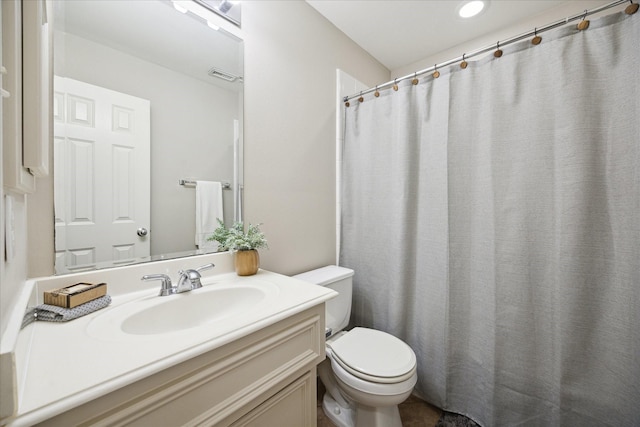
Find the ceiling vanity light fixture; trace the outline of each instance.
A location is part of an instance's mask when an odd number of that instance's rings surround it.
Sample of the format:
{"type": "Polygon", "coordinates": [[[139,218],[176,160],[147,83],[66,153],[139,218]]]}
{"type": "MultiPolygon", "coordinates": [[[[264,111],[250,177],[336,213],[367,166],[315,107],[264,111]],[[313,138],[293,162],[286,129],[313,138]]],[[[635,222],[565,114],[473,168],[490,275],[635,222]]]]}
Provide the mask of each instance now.
{"type": "Polygon", "coordinates": [[[225,14],[227,14],[231,8],[235,5],[236,1],[222,0],[219,5],[218,8],[219,11],[225,14]]]}
{"type": "Polygon", "coordinates": [[[223,18],[233,23],[238,26],[240,26],[241,16],[241,3],[237,0],[192,0],[196,3],[223,18]]]}
{"type": "Polygon", "coordinates": [[[180,12],[185,14],[189,12],[201,19],[205,20],[209,27],[217,31],[221,29],[230,32],[226,29],[222,28],[218,22],[221,17],[239,27],[241,19],[241,3],[237,0],[170,0],[168,3],[172,4],[174,8],[180,12]]]}
{"type": "Polygon", "coordinates": [[[486,7],[486,1],[475,0],[473,1],[464,1],[458,6],[457,10],[459,17],[464,18],[470,18],[476,16],[482,12],[486,7]]]}
{"type": "Polygon", "coordinates": [[[172,3],[174,8],[181,13],[186,14],[188,11],[188,9],[186,8],[177,1],[173,1],[172,3]]]}

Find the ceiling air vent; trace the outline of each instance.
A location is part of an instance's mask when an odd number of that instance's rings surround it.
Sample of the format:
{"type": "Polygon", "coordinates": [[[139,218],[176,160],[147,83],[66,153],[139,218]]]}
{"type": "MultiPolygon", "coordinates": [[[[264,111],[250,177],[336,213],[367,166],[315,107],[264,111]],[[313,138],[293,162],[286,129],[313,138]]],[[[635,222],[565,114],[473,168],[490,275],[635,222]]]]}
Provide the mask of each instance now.
{"type": "Polygon", "coordinates": [[[208,75],[219,78],[226,81],[230,82],[234,82],[239,79],[239,77],[226,72],[214,67],[210,69],[209,68],[208,75]]]}

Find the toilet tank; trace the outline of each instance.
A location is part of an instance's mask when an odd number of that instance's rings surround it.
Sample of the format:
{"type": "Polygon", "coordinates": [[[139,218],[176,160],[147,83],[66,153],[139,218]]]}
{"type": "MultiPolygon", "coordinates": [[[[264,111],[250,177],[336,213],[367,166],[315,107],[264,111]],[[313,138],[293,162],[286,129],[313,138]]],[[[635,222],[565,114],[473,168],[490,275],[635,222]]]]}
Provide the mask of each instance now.
{"type": "Polygon", "coordinates": [[[331,332],[328,336],[332,335],[344,329],[348,324],[350,319],[352,298],[352,278],[354,274],[353,270],[343,267],[332,265],[313,270],[293,276],[294,278],[318,285],[327,287],[339,293],[338,296],[325,302],[326,314],[326,328],[330,328],[331,332]]]}

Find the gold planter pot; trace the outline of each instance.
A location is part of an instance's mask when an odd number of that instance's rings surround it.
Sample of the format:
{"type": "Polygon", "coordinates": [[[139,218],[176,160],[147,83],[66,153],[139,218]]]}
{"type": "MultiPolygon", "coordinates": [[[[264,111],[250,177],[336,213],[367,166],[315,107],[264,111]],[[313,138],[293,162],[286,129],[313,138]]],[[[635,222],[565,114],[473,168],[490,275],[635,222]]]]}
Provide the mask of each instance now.
{"type": "Polygon", "coordinates": [[[235,267],[237,275],[242,276],[248,276],[256,274],[259,268],[259,255],[258,251],[254,249],[255,250],[244,250],[235,252],[235,267]]]}

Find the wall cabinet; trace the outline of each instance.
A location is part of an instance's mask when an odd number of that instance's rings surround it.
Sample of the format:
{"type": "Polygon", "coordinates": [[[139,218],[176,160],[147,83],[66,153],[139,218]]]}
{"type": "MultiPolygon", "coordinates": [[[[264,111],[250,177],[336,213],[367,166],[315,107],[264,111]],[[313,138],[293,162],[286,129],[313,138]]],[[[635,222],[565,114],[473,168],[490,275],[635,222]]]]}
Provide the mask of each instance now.
{"type": "Polygon", "coordinates": [[[87,403],[39,424],[43,426],[78,425],[105,426],[148,426],[152,425],[177,426],[261,426],[316,426],[316,365],[324,359],[324,304],[320,304],[228,344],[87,403]]]}

